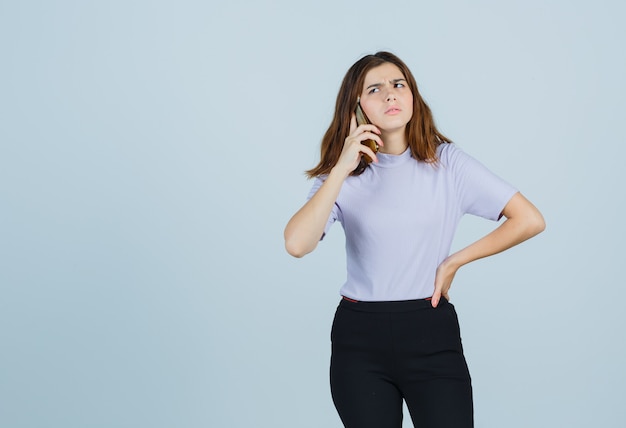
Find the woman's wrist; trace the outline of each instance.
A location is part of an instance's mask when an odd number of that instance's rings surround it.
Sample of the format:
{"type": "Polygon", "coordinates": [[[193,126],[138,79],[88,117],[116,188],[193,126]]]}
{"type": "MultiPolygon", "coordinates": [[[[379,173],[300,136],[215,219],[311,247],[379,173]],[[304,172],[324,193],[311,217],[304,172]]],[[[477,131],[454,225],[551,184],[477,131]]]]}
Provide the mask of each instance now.
{"type": "Polygon", "coordinates": [[[334,176],[342,180],[346,178],[350,175],[351,171],[346,171],[345,168],[341,168],[339,165],[335,165],[331,170],[328,177],[333,176],[334,176]]]}
{"type": "Polygon", "coordinates": [[[457,252],[447,257],[442,263],[446,268],[455,270],[456,271],[462,266],[468,262],[463,262],[460,252],[457,252]]]}

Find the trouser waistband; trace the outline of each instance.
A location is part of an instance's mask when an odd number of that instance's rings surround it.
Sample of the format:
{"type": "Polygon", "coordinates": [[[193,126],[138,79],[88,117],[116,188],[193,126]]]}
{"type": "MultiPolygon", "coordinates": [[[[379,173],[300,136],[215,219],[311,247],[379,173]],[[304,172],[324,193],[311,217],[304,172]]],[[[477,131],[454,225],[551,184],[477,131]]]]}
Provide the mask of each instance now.
{"type": "MultiPolygon", "coordinates": [[[[359,301],[342,296],[339,306],[347,309],[366,312],[401,312],[412,311],[420,309],[433,309],[431,301],[431,298],[410,300],[394,301],[379,301],[369,302],[359,301]]],[[[449,304],[445,298],[442,298],[438,306],[449,304]]]]}

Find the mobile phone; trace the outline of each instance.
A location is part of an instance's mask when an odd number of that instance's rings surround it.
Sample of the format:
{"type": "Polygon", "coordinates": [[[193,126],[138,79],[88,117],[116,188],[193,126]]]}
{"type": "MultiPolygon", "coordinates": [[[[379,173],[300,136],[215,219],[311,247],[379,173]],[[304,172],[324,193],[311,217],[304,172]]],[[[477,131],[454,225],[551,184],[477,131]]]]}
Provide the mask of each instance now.
{"type": "MultiPolygon", "coordinates": [[[[363,111],[360,105],[360,101],[357,101],[355,112],[356,120],[358,125],[369,124],[371,123],[363,111]]],[[[361,142],[361,144],[368,146],[374,153],[378,153],[379,146],[375,140],[369,139],[361,142]]],[[[365,161],[367,165],[372,162],[372,160],[369,155],[363,153],[362,157],[365,161]]]]}

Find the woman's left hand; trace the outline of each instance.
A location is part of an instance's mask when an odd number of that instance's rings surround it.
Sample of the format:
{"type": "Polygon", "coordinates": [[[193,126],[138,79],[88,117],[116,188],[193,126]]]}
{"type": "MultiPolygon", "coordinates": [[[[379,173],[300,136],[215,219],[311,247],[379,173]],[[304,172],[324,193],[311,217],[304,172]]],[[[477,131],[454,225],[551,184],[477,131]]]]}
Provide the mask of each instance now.
{"type": "Polygon", "coordinates": [[[449,297],[448,293],[455,275],[459,267],[448,257],[439,265],[436,271],[435,284],[435,290],[431,300],[432,307],[437,307],[438,304],[442,296],[449,301],[449,297]]]}
{"type": "Polygon", "coordinates": [[[431,302],[433,307],[437,306],[442,296],[448,299],[448,293],[453,279],[457,271],[461,266],[479,259],[501,252],[530,238],[544,230],[545,222],[541,214],[534,205],[518,192],[509,201],[503,209],[502,214],[506,219],[499,227],[482,238],[461,250],[447,257],[437,268],[435,282],[435,289],[431,302]]]}

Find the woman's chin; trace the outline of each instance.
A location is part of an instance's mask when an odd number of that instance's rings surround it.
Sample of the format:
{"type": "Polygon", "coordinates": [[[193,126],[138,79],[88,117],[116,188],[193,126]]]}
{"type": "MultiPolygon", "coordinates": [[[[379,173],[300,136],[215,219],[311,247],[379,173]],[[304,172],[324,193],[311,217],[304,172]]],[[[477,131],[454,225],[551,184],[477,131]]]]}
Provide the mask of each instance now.
{"type": "Polygon", "coordinates": [[[390,135],[402,132],[404,132],[406,128],[406,124],[394,126],[390,126],[390,124],[385,124],[388,126],[382,126],[376,125],[380,130],[382,134],[390,135]]]}

